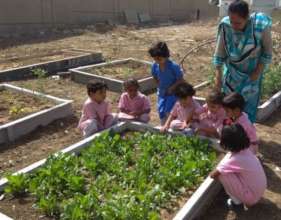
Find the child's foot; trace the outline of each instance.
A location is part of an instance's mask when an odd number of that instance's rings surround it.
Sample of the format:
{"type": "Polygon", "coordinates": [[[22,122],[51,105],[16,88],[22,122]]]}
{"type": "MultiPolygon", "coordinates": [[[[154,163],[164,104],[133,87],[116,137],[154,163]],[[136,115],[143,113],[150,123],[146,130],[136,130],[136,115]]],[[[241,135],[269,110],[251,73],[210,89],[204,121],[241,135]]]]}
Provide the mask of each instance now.
{"type": "Polygon", "coordinates": [[[232,210],[236,210],[240,209],[238,210],[242,209],[240,210],[244,209],[244,207],[243,203],[242,203],[239,201],[234,201],[234,200],[230,198],[228,199],[227,200],[227,207],[232,210]]]}

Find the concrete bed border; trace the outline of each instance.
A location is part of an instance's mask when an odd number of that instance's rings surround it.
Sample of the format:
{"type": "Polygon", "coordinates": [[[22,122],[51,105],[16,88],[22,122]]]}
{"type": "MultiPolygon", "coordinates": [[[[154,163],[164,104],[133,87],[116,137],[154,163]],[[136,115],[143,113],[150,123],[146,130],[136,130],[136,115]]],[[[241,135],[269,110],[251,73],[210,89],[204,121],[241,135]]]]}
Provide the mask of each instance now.
{"type": "Polygon", "coordinates": [[[16,120],[12,121],[0,126],[0,143],[6,143],[14,141],[22,136],[27,134],[31,132],[41,125],[45,126],[53,121],[57,119],[66,117],[73,114],[72,109],[72,100],[67,100],[48,95],[34,91],[8,84],[0,84],[0,89],[6,89],[15,91],[20,93],[24,93],[33,96],[41,97],[55,102],[55,104],[50,108],[39,111],[16,120]]]}
{"type": "MultiPolygon", "coordinates": [[[[72,80],[78,83],[86,84],[89,80],[102,81],[106,83],[110,91],[117,92],[119,93],[123,91],[123,85],[124,81],[123,80],[113,79],[108,77],[102,76],[96,74],[88,73],[87,70],[89,68],[97,68],[101,67],[112,66],[129,62],[135,62],[152,66],[152,63],[147,61],[135,59],[136,58],[126,58],[128,59],[113,60],[115,61],[106,62],[98,64],[79,67],[78,68],[70,69],[71,75],[72,80]]],[[[157,86],[153,78],[153,77],[150,76],[145,78],[138,80],[140,87],[140,91],[145,92],[153,90],[157,88],[157,86]]]]}
{"type": "MultiPolygon", "coordinates": [[[[210,203],[217,193],[221,190],[221,186],[218,182],[214,180],[209,177],[207,177],[203,182],[197,189],[185,204],[179,211],[173,220],[182,220],[186,219],[191,220],[198,217],[202,214],[202,210],[206,209],[210,203]]],[[[107,131],[118,133],[129,130],[136,131],[142,131],[159,132],[159,129],[146,124],[144,124],[137,122],[122,122],[105,131],[107,131]]],[[[58,152],[67,153],[79,153],[83,149],[89,146],[94,139],[104,133],[104,131],[93,135],[58,152]]],[[[22,173],[29,173],[34,171],[40,167],[43,166],[47,159],[44,159],[34,163],[29,166],[18,171],[14,173],[14,175],[22,173]]],[[[8,182],[6,178],[2,178],[0,181],[0,191],[3,191],[8,182]]],[[[222,152],[215,139],[209,139],[214,144],[216,151],[222,152]]],[[[177,134],[181,134],[178,132],[171,132],[177,134]]]]}
{"type": "MultiPolygon", "coordinates": [[[[260,105],[258,107],[257,115],[256,120],[258,123],[262,123],[263,122],[271,116],[281,105],[281,91],[279,91],[272,96],[266,101],[260,105]]],[[[204,88],[210,84],[210,81],[206,81],[194,87],[195,88],[199,90],[204,88]]],[[[205,98],[201,97],[196,97],[200,102],[204,102],[205,100],[205,98]]]]}
{"type": "Polygon", "coordinates": [[[74,68],[79,66],[92,64],[96,63],[100,63],[104,61],[103,57],[101,53],[90,53],[80,52],[77,50],[68,50],[64,52],[68,53],[77,54],[69,57],[52,61],[38,63],[30,65],[22,66],[23,67],[13,68],[9,69],[0,71],[0,82],[4,82],[20,80],[31,78],[35,78],[34,77],[31,72],[31,70],[36,69],[44,69],[50,75],[52,75],[59,71],[66,71],[71,68],[74,68]]]}

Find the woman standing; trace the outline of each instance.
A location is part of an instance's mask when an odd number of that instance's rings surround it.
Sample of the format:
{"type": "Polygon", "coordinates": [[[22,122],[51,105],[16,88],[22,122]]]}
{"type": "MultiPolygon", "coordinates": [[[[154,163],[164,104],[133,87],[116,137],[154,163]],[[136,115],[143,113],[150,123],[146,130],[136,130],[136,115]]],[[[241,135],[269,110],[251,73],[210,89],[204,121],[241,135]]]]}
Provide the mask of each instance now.
{"type": "Polygon", "coordinates": [[[228,11],[229,15],[221,20],[218,30],[217,45],[213,62],[216,67],[216,88],[227,94],[234,91],[240,93],[245,99],[246,103],[244,111],[248,114],[249,118],[252,122],[255,122],[257,110],[260,98],[262,78],[263,73],[267,65],[271,63],[272,57],[272,45],[271,30],[272,22],[270,17],[262,13],[254,13],[250,15],[248,3],[242,0],[235,0],[230,5],[228,11]],[[224,71],[222,68],[224,65],[224,71]]]}

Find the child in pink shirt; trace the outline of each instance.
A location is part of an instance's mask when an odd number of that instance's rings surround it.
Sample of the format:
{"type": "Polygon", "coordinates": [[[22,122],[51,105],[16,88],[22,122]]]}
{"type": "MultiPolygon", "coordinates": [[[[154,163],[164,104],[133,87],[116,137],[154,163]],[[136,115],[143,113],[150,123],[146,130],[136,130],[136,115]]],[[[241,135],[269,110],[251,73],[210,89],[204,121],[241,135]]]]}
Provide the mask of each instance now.
{"type": "Polygon", "coordinates": [[[150,102],[147,96],[138,91],[139,87],[138,81],[134,79],[130,79],[125,82],[124,85],[125,92],[121,95],[119,102],[118,109],[119,107],[120,112],[118,115],[119,120],[124,121],[130,120],[134,120],[146,123],[148,123],[150,119],[149,113],[151,112],[150,102]]]}
{"type": "Polygon", "coordinates": [[[197,119],[198,120],[199,119],[195,117],[199,114],[198,113],[202,111],[202,107],[197,101],[193,99],[194,94],[195,96],[195,91],[193,88],[193,86],[185,82],[183,82],[178,85],[175,90],[175,95],[178,99],[179,100],[175,105],[172,110],[164,126],[162,126],[160,130],[163,132],[168,130],[170,128],[174,130],[180,130],[184,131],[189,129],[193,127],[193,121],[197,119]]]}
{"type": "Polygon", "coordinates": [[[256,156],[249,150],[250,141],[242,125],[238,124],[226,125],[222,130],[221,138],[220,142],[223,148],[230,151],[218,165],[217,168],[209,175],[213,178],[218,178],[222,184],[226,192],[230,197],[227,201],[227,205],[231,208],[236,205],[242,204],[249,207],[257,203],[261,198],[267,186],[266,177],[262,166],[260,162],[256,156]]]}
{"type": "Polygon", "coordinates": [[[87,137],[97,132],[108,128],[112,126],[116,122],[115,118],[111,112],[111,107],[109,103],[105,101],[106,95],[106,91],[107,87],[106,84],[99,82],[95,83],[91,83],[87,84],[87,88],[88,98],[85,102],[83,106],[82,113],[79,123],[78,127],[82,132],[84,137],[87,137]]]}
{"type": "Polygon", "coordinates": [[[196,127],[196,133],[206,136],[217,138],[219,137],[219,132],[222,128],[224,119],[226,118],[226,115],[224,110],[222,106],[223,94],[219,92],[215,91],[212,91],[208,96],[206,99],[206,103],[203,107],[202,112],[199,113],[199,122],[196,127]]]}
{"type": "Polygon", "coordinates": [[[247,114],[243,112],[242,113],[245,103],[243,96],[237,93],[233,92],[228,95],[223,99],[223,103],[222,103],[228,117],[230,123],[239,123],[243,127],[247,134],[250,140],[250,148],[251,150],[255,155],[258,151],[258,141],[256,133],[256,129],[255,127],[248,118],[247,114]]]}

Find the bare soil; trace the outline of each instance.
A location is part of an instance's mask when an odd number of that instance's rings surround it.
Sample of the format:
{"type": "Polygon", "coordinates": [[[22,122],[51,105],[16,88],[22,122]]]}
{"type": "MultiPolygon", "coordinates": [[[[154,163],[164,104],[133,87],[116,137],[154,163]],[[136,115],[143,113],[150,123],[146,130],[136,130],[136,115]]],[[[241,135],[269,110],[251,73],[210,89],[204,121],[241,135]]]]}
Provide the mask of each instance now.
{"type": "Polygon", "coordinates": [[[5,89],[1,90],[0,91],[0,125],[2,125],[12,121],[42,110],[52,107],[55,103],[50,100],[44,98],[40,98],[36,96],[29,95],[22,93],[12,91],[5,89]]]}
{"type": "Polygon", "coordinates": [[[55,51],[47,48],[43,50],[34,51],[30,50],[32,49],[26,48],[23,54],[14,53],[8,54],[1,54],[0,57],[0,70],[3,70],[12,68],[16,68],[28,65],[45,62],[52,61],[69,57],[77,56],[78,54],[77,52],[65,51],[61,50],[55,51]]]}
{"type": "Polygon", "coordinates": [[[134,78],[138,80],[141,79],[151,76],[150,71],[151,73],[151,67],[148,65],[140,63],[134,62],[127,62],[123,64],[117,64],[106,67],[91,68],[83,70],[83,71],[98,75],[115,79],[123,80],[124,81],[130,78],[134,78]]]}

